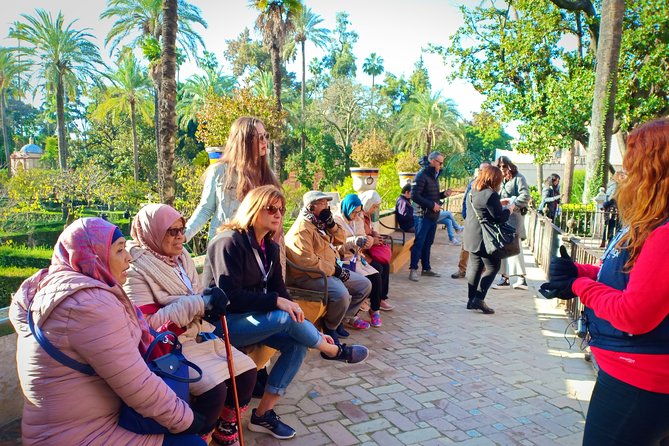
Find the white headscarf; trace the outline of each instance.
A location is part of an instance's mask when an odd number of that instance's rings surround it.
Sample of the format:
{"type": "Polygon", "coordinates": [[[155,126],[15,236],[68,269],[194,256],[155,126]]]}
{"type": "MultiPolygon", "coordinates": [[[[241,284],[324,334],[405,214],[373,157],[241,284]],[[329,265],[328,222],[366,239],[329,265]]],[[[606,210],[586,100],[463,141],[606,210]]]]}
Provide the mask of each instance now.
{"type": "Polygon", "coordinates": [[[382,202],[382,200],[380,196],[376,190],[368,190],[358,195],[362,203],[363,211],[368,212],[373,206],[382,202]]]}

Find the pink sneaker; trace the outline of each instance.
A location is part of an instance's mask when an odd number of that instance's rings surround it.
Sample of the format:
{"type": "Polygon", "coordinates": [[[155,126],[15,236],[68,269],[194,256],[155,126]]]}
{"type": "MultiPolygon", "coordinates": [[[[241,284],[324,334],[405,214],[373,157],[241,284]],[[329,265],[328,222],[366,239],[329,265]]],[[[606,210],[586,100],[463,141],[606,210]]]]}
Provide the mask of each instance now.
{"type": "Polygon", "coordinates": [[[351,322],[350,321],[350,326],[355,329],[362,330],[369,329],[371,325],[367,322],[357,317],[351,322]]]}
{"type": "Polygon", "coordinates": [[[379,313],[375,313],[371,310],[369,311],[370,317],[370,325],[373,327],[380,327],[382,326],[382,322],[379,313]]]}

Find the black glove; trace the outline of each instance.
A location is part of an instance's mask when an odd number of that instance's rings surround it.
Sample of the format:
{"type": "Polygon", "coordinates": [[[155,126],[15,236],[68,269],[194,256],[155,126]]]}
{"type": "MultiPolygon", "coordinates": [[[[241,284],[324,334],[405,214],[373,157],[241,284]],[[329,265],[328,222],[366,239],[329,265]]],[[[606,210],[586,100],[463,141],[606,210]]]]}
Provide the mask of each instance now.
{"type": "Polygon", "coordinates": [[[346,282],[350,277],[350,273],[348,269],[343,268],[338,264],[336,262],[335,267],[335,271],[334,276],[338,278],[343,282],[346,282]]]}
{"type": "Polygon", "coordinates": [[[365,236],[359,236],[357,237],[356,238],[355,243],[357,247],[361,248],[365,246],[367,242],[367,237],[365,236]]]}
{"type": "Polygon", "coordinates": [[[327,228],[331,228],[335,226],[335,222],[330,209],[328,208],[323,210],[322,210],[318,217],[318,219],[322,221],[325,225],[327,228]]]}
{"type": "Polygon", "coordinates": [[[209,427],[205,425],[206,421],[204,415],[197,412],[193,411],[194,416],[193,421],[189,427],[184,431],[179,434],[192,434],[199,435],[206,432],[204,431],[209,427]]]}
{"type": "Polygon", "coordinates": [[[220,317],[226,314],[229,299],[226,293],[220,287],[212,287],[204,290],[203,294],[209,297],[209,303],[205,308],[204,319],[213,324],[217,323],[220,319],[220,317]]]}
{"type": "Polygon", "coordinates": [[[541,285],[539,291],[546,299],[551,299],[556,297],[562,299],[568,300],[577,297],[572,290],[572,286],[576,278],[571,278],[562,280],[546,282],[541,285]]]}
{"type": "Polygon", "coordinates": [[[554,281],[562,281],[578,277],[578,271],[576,266],[570,257],[565,246],[563,244],[560,248],[560,257],[553,257],[549,269],[549,280],[554,281]]]}

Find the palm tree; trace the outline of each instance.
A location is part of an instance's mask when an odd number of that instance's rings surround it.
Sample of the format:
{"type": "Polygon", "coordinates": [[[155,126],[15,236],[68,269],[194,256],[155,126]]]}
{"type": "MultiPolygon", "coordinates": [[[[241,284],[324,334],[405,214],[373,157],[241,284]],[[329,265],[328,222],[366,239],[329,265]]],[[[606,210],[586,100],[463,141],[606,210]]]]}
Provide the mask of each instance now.
{"type": "MultiPolygon", "coordinates": [[[[319,48],[326,48],[328,41],[329,29],[317,27],[324,21],[318,14],[313,13],[310,8],[303,8],[302,13],[296,16],[294,23],[294,33],[295,31],[294,41],[300,44],[302,60],[301,104],[301,114],[304,115],[305,102],[306,70],[305,44],[307,40],[311,41],[319,48]]],[[[306,140],[305,134],[302,131],[301,146],[301,150],[304,151],[306,140]]],[[[302,116],[300,120],[304,120],[304,116],[302,116]]]]}
{"type": "Polygon", "coordinates": [[[204,75],[194,75],[187,79],[181,90],[182,94],[176,108],[178,116],[179,127],[185,130],[188,126],[189,121],[197,121],[197,112],[204,106],[207,96],[213,94],[219,96],[230,94],[237,85],[236,77],[223,75],[221,69],[205,69],[204,75]]]}
{"type": "Polygon", "coordinates": [[[274,84],[272,74],[268,72],[257,70],[252,74],[251,79],[251,90],[254,95],[259,97],[270,98],[274,98],[274,84]]]}
{"type": "Polygon", "coordinates": [[[18,53],[8,48],[0,48],[0,115],[7,167],[8,176],[11,176],[10,157],[11,152],[9,144],[9,139],[7,133],[5,110],[6,104],[6,95],[12,92],[16,92],[15,85],[15,80],[24,72],[28,70],[28,63],[25,61],[21,61],[16,57],[18,53]]]}
{"type": "MultiPolygon", "coordinates": [[[[271,56],[275,98],[277,112],[281,111],[282,107],[281,100],[281,82],[282,78],[281,63],[281,57],[286,40],[286,36],[294,29],[294,18],[301,13],[303,6],[300,0],[250,0],[249,5],[258,9],[260,13],[256,21],[256,29],[262,32],[264,45],[268,48],[271,56]]],[[[274,169],[280,175],[282,167],[282,161],[279,140],[274,140],[274,169]]]]}
{"type": "Polygon", "coordinates": [[[133,139],[133,152],[134,178],[135,182],[139,181],[139,163],[137,129],[137,114],[150,123],[153,115],[153,103],[151,87],[151,82],[145,70],[130,50],[125,50],[120,55],[117,62],[117,70],[107,76],[112,84],[104,93],[103,98],[93,114],[93,118],[100,119],[110,114],[113,120],[118,120],[122,113],[130,116],[131,127],[133,139]]]}
{"type": "Polygon", "coordinates": [[[178,0],[163,0],[163,7],[162,45],[161,58],[161,80],[159,101],[160,109],[159,120],[160,150],[159,154],[162,161],[159,171],[159,188],[162,202],[169,205],[173,205],[175,197],[175,185],[173,175],[173,168],[177,128],[176,115],[176,69],[177,63],[176,44],[178,25],[178,0]]]}
{"type": "MultiPolygon", "coordinates": [[[[154,101],[155,109],[154,113],[156,146],[159,173],[162,171],[162,164],[167,161],[161,155],[160,143],[159,102],[160,90],[162,82],[161,43],[163,28],[163,0],[107,0],[107,7],[99,17],[103,19],[116,19],[105,39],[105,46],[109,46],[110,54],[123,42],[130,38],[129,47],[141,47],[149,63],[149,73],[155,89],[154,101]]],[[[177,42],[180,50],[193,57],[197,55],[197,49],[200,45],[204,47],[204,42],[194,28],[197,24],[207,28],[207,22],[202,18],[200,9],[184,0],[177,0],[178,12],[178,27],[177,42]]]]}
{"type": "Polygon", "coordinates": [[[55,94],[56,98],[59,162],[60,170],[67,169],[67,148],[66,127],[64,111],[66,99],[75,97],[77,93],[77,86],[84,84],[87,79],[96,81],[97,65],[103,65],[97,46],[91,41],[93,37],[86,29],[78,30],[73,28],[75,21],[66,25],[63,15],[60,11],[55,20],[51,14],[42,9],[37,9],[34,16],[21,14],[25,22],[16,22],[10,32],[11,37],[28,44],[19,50],[25,54],[29,63],[38,72],[36,77],[42,83],[38,86],[46,97],[55,94]]]}
{"type": "Polygon", "coordinates": [[[397,131],[393,140],[402,149],[414,150],[425,144],[425,153],[429,154],[440,139],[444,140],[453,147],[460,150],[464,150],[464,138],[459,123],[460,116],[456,109],[455,103],[451,100],[442,98],[439,91],[433,95],[429,92],[415,93],[401,112],[397,131]]]}
{"type": "Polygon", "coordinates": [[[363,65],[363,71],[368,75],[372,76],[371,104],[373,108],[373,100],[375,84],[375,77],[383,73],[385,71],[383,66],[384,60],[374,52],[366,59],[363,65]]]}

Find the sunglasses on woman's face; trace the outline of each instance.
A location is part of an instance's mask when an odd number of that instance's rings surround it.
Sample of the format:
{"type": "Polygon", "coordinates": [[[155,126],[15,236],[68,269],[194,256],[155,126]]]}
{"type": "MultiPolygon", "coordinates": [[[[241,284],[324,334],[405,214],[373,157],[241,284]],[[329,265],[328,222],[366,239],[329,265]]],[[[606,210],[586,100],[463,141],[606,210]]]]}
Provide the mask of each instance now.
{"type": "Polygon", "coordinates": [[[267,133],[259,133],[258,136],[259,141],[269,141],[269,134],[267,133]]]}
{"type": "Polygon", "coordinates": [[[286,207],[277,207],[273,205],[269,205],[264,208],[268,213],[270,215],[274,215],[278,212],[277,211],[281,213],[281,215],[285,215],[286,211],[286,207]]]}
{"type": "Polygon", "coordinates": [[[177,228],[171,228],[167,229],[166,233],[172,237],[176,237],[181,234],[182,236],[185,232],[185,227],[181,227],[177,228]]]}

